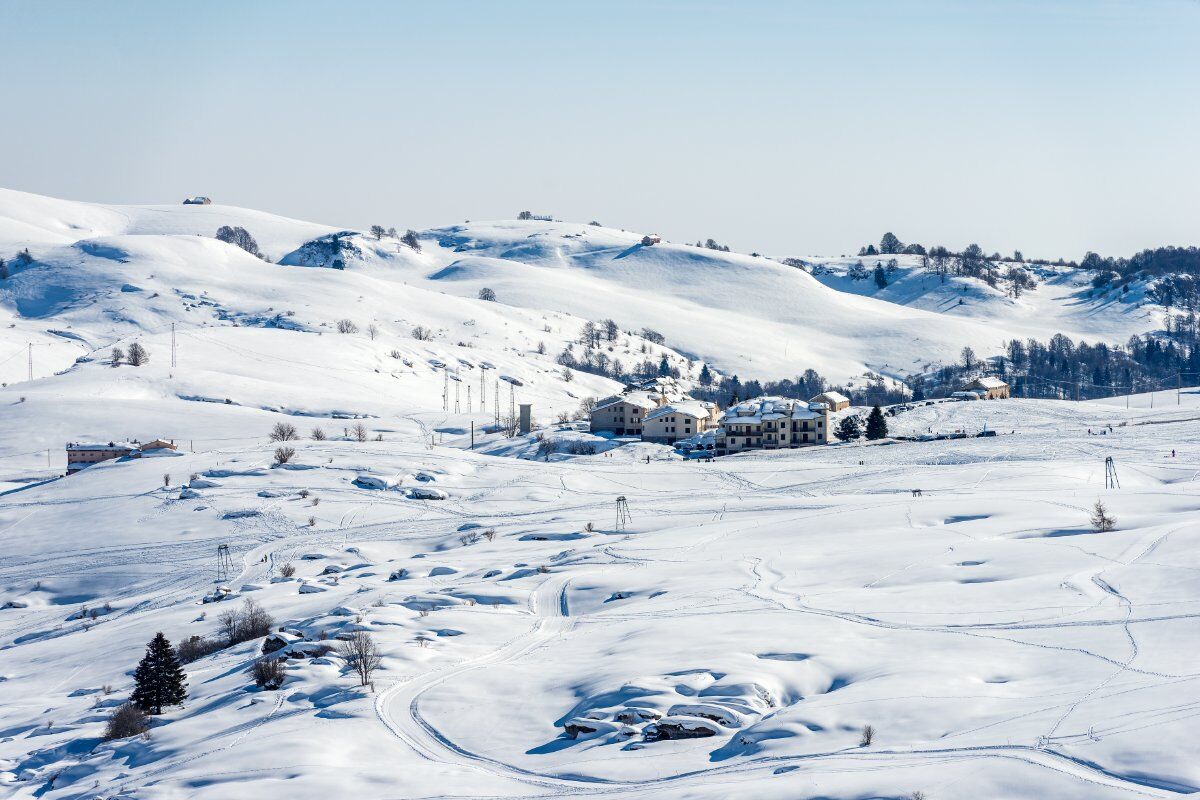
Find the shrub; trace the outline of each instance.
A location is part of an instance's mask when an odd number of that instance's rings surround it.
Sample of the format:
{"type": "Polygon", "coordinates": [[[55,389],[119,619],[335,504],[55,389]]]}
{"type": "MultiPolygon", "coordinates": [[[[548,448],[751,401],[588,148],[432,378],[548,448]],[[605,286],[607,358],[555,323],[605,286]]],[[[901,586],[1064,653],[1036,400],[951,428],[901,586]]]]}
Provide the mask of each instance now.
{"type": "Polygon", "coordinates": [[[343,334],[348,334],[357,333],[359,329],[357,325],[352,321],[348,319],[341,319],[336,323],[337,331],[343,334]]]}
{"type": "Polygon", "coordinates": [[[270,614],[251,598],[245,598],[240,609],[233,609],[223,612],[218,618],[218,624],[228,646],[266,636],[275,622],[270,614]]]}
{"type": "Polygon", "coordinates": [[[279,689],[285,678],[282,660],[264,658],[254,662],[253,673],[256,685],[260,688],[271,690],[279,689]]]}
{"type": "Polygon", "coordinates": [[[280,575],[286,578],[290,578],[295,575],[296,569],[292,562],[289,561],[282,564],[279,569],[280,575]]]}
{"type": "Polygon", "coordinates": [[[287,464],[295,455],[295,449],[290,447],[277,447],[274,452],[274,457],[277,464],[287,464]]]}
{"type": "Polygon", "coordinates": [[[278,422],[273,427],[268,439],[273,442],[278,442],[296,440],[299,438],[297,430],[291,423],[283,422],[278,422]]]}
{"type": "Polygon", "coordinates": [[[412,329],[411,334],[414,339],[425,341],[432,339],[432,332],[426,327],[418,325],[412,329]]]}
{"type": "Polygon", "coordinates": [[[177,655],[181,663],[189,663],[222,649],[222,644],[217,640],[197,635],[193,635],[181,641],[177,648],[177,655]]]}
{"type": "Polygon", "coordinates": [[[357,442],[365,442],[369,436],[366,427],[361,423],[357,423],[351,430],[351,433],[357,442]]]}
{"type": "Polygon", "coordinates": [[[875,732],[872,725],[867,725],[862,728],[859,746],[862,747],[869,747],[873,742],[875,732]]]}
{"type": "Polygon", "coordinates": [[[485,301],[495,302],[497,299],[496,293],[491,288],[483,287],[478,294],[478,299],[485,301]]]}
{"type": "Polygon", "coordinates": [[[126,702],[114,710],[107,721],[103,737],[104,741],[109,741],[143,734],[147,732],[149,728],[146,714],[132,703],[126,702]]]}
{"type": "Polygon", "coordinates": [[[216,233],[217,239],[234,245],[259,258],[263,257],[254,238],[246,229],[239,226],[221,226],[216,233]]]}
{"type": "Polygon", "coordinates": [[[327,436],[321,427],[314,427],[311,432],[310,436],[312,440],[319,441],[323,441],[327,439],[327,436]]]}

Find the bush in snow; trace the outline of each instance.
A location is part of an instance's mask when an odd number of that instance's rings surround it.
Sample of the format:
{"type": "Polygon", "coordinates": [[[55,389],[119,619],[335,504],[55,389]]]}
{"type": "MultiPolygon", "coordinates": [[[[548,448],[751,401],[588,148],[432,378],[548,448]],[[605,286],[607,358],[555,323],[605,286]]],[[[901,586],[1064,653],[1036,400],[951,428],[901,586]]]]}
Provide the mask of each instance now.
{"type": "Polygon", "coordinates": [[[404,235],[400,240],[415,251],[420,252],[421,248],[416,232],[410,229],[404,235]]]}
{"type": "Polygon", "coordinates": [[[358,423],[351,429],[351,433],[354,439],[358,442],[365,442],[369,436],[366,428],[362,423],[358,423]]]}
{"type": "Polygon", "coordinates": [[[291,423],[283,422],[278,422],[273,427],[268,439],[273,442],[278,442],[296,440],[299,438],[297,430],[291,423]]]}
{"type": "Polygon", "coordinates": [[[217,619],[222,634],[229,646],[265,636],[269,633],[274,623],[272,616],[259,604],[251,598],[245,598],[242,607],[224,612],[217,619]]]}
{"type": "Polygon", "coordinates": [[[289,561],[282,564],[279,569],[279,572],[282,577],[289,578],[294,577],[296,570],[294,564],[289,561]]]}
{"type": "Polygon", "coordinates": [[[352,320],[346,319],[341,319],[336,324],[338,332],[344,334],[348,334],[357,333],[359,329],[357,325],[352,320]]]}
{"type": "Polygon", "coordinates": [[[111,354],[111,366],[115,367],[119,366],[125,357],[124,351],[118,347],[113,347],[111,354]]]}
{"type": "Polygon", "coordinates": [[[295,455],[295,449],[290,447],[277,447],[274,452],[274,457],[277,464],[287,464],[295,455]]]}
{"type": "Polygon", "coordinates": [[[190,663],[210,654],[219,651],[223,646],[221,642],[217,640],[197,635],[193,635],[181,641],[177,649],[177,655],[181,663],[190,663]]]}
{"type": "Polygon", "coordinates": [[[370,233],[378,240],[382,238],[386,234],[386,230],[383,226],[379,225],[372,225],[370,228],[370,233]]]}
{"type": "Polygon", "coordinates": [[[1115,518],[1109,516],[1107,510],[1102,501],[1098,499],[1094,505],[1091,517],[1091,523],[1095,531],[1100,532],[1108,532],[1115,529],[1116,522],[1115,518]]]}
{"type": "Polygon", "coordinates": [[[873,742],[875,732],[872,725],[867,725],[862,728],[859,746],[862,747],[869,747],[873,742]]]}
{"type": "Polygon", "coordinates": [[[263,257],[254,238],[246,229],[239,226],[222,226],[217,231],[216,238],[221,241],[232,244],[259,258],[263,257]]]}
{"type": "Polygon", "coordinates": [[[496,293],[490,288],[481,288],[478,294],[478,298],[481,300],[495,302],[497,299],[496,293]]]}
{"type": "Polygon", "coordinates": [[[345,660],[347,665],[357,676],[361,686],[368,686],[371,682],[372,676],[381,663],[381,657],[372,636],[367,631],[355,631],[348,640],[342,641],[338,647],[338,654],[345,660]]]}
{"type": "Polygon", "coordinates": [[[327,436],[321,427],[314,427],[311,432],[310,436],[312,440],[319,441],[326,440],[327,436]]]}
{"type": "Polygon", "coordinates": [[[148,731],[147,715],[133,703],[128,702],[123,704],[114,710],[107,721],[103,737],[104,741],[109,741],[143,734],[148,731]]]}
{"type": "Polygon", "coordinates": [[[369,338],[373,341],[376,339],[380,332],[379,327],[373,323],[368,325],[367,331],[369,338]]]}
{"type": "Polygon", "coordinates": [[[432,339],[432,332],[427,327],[417,325],[412,329],[411,334],[414,339],[425,341],[432,339]]]}
{"type": "Polygon", "coordinates": [[[264,658],[254,662],[253,671],[256,687],[272,690],[278,689],[284,681],[285,675],[282,660],[264,658]]]}

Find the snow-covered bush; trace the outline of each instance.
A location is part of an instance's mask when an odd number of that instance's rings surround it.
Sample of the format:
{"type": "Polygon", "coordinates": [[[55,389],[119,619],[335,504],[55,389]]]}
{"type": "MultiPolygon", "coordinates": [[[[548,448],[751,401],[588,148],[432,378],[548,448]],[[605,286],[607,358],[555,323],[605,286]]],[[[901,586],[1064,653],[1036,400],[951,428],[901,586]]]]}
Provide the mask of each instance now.
{"type": "Polygon", "coordinates": [[[147,715],[132,703],[126,702],[114,710],[107,721],[103,737],[104,741],[110,741],[145,734],[148,730],[147,715]]]}

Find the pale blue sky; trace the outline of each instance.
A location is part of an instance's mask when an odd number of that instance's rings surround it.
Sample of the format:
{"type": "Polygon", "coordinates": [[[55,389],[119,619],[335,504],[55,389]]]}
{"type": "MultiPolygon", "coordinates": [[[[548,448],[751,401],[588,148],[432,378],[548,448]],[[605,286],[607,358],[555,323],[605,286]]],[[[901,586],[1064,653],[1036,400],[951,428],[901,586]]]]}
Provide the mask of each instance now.
{"type": "Polygon", "coordinates": [[[71,2],[0,0],[0,186],[77,199],[129,203],[176,202],[188,193],[335,225],[421,227],[512,216],[522,209],[662,234],[677,241],[713,237],[740,250],[785,255],[848,253],[890,228],[904,240],[1078,258],[1088,249],[1122,255],[1150,245],[1200,243],[1200,8],[1197,0],[910,2],[269,2],[71,2]]]}

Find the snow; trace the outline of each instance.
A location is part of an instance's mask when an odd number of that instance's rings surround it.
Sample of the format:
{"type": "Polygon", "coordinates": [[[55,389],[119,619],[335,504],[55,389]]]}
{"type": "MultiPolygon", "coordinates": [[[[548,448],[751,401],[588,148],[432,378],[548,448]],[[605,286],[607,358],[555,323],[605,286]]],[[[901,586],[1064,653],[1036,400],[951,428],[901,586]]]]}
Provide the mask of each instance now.
{"type": "MultiPolygon", "coordinates": [[[[552,418],[623,387],[582,372],[565,381],[553,355],[577,339],[584,320],[614,316],[625,329],[662,328],[670,344],[748,375],[788,376],[814,352],[843,372],[943,345],[953,357],[978,329],[972,320],[838,292],[799,270],[758,259],[662,243],[641,249],[635,234],[562,223],[479,223],[423,233],[421,254],[363,239],[363,258],[338,270],[267,263],[208,237],[218,224],[244,224],[274,260],[333,230],[217,205],[136,208],[82,204],[6,192],[0,196],[0,247],[27,244],[39,260],[0,289],[8,386],[0,388],[0,780],[5,796],[59,798],[400,797],[529,798],[571,794],[629,798],[937,798],[1043,797],[1070,800],[1173,797],[1200,790],[1194,706],[1200,638],[1199,389],[1087,402],[1007,400],[918,404],[887,419],[894,439],[685,461],[670,447],[597,436],[552,418]],[[130,695],[132,670],[150,637],[216,636],[219,616],[250,596],[274,617],[271,637],[223,648],[188,665],[189,701],[156,719],[149,738],[100,742],[106,716],[130,695]],[[176,441],[174,458],[110,461],[64,478],[66,441],[154,440],[176,441]],[[358,686],[336,645],[357,630],[371,633],[384,659],[372,686],[358,686]],[[499,374],[501,410],[532,401],[541,429],[511,439],[491,429],[499,374]],[[250,669],[266,645],[285,666],[280,690],[256,689],[250,669]],[[278,421],[296,425],[295,458],[278,466],[268,434],[278,421]],[[147,366],[109,365],[108,350],[138,340],[152,353],[147,366]],[[1099,498],[1117,521],[1115,531],[1095,533],[1088,517],[1099,498]],[[672,281],[711,268],[708,293],[672,281]],[[217,546],[228,545],[233,569],[217,583],[217,546]],[[23,376],[27,340],[42,364],[32,382],[23,376]],[[1106,488],[1105,457],[1113,456],[1121,487],[1106,488]],[[616,497],[626,497],[631,518],[617,525],[616,497]],[[500,303],[475,299],[481,285],[495,287],[500,303]],[[359,334],[335,333],[341,318],[357,321],[359,334]],[[410,337],[416,324],[437,332],[431,341],[410,337]],[[457,383],[429,361],[459,366],[457,383]],[[804,312],[831,302],[830,317],[804,312]]],[[[662,347],[625,332],[612,345],[622,358],[661,357],[662,347]]],[[[767,413],[791,411],[792,401],[772,400],[767,413]]]]}

